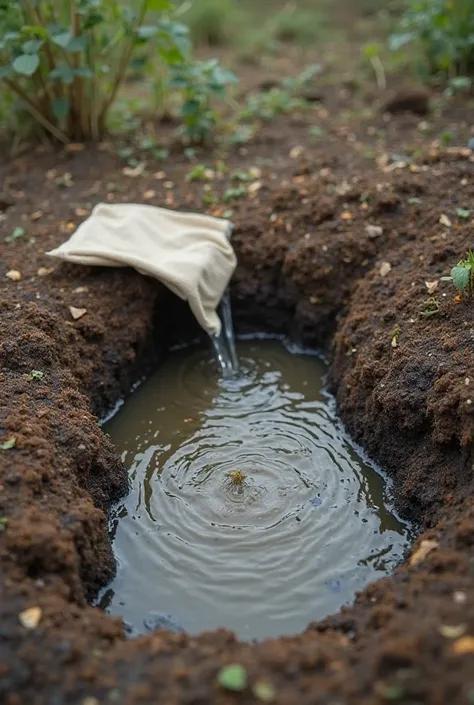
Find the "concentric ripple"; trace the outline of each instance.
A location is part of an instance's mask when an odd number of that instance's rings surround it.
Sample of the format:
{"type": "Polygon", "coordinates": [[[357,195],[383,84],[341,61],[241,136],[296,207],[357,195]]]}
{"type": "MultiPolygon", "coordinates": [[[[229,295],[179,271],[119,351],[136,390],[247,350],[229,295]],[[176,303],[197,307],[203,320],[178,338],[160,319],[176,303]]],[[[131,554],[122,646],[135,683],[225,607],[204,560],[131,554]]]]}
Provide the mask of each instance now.
{"type": "Polygon", "coordinates": [[[221,626],[233,629],[242,638],[257,638],[300,632],[307,624],[337,610],[368,582],[389,572],[401,558],[409,538],[408,529],[385,504],[387,495],[382,478],[352,447],[334,416],[332,399],[321,389],[325,366],[316,355],[292,354],[278,341],[261,340],[238,344],[241,369],[236,380],[219,381],[212,361],[206,353],[187,350],[173,353],[158,373],[137,390],[106,427],[130,470],[131,492],[116,512],[113,524],[114,548],[118,562],[117,576],[102,597],[101,604],[141,632],[148,612],[168,614],[190,634],[221,626]]]}

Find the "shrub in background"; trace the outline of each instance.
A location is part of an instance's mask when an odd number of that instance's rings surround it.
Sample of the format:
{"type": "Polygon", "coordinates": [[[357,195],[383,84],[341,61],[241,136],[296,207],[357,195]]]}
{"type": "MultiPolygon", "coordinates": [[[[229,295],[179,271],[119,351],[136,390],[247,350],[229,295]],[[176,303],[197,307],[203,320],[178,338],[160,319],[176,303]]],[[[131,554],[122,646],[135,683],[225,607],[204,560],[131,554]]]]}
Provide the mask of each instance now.
{"type": "MultiPolygon", "coordinates": [[[[17,100],[17,110],[27,111],[47,132],[62,141],[89,139],[99,140],[105,131],[109,114],[130,68],[137,70],[138,64],[165,67],[170,73],[179,67],[182,74],[194,80],[187,27],[173,19],[173,3],[169,0],[131,0],[127,5],[119,0],[64,0],[54,3],[47,0],[0,0],[0,82],[17,100]],[[148,43],[149,51],[142,51],[148,43]]],[[[222,76],[202,87],[202,83],[192,87],[196,94],[200,85],[207,95],[198,104],[206,111],[208,92],[222,93],[222,76]]],[[[184,105],[189,102],[189,96],[184,95],[184,105]]],[[[198,110],[197,97],[192,105],[198,110]]],[[[170,82],[165,84],[165,90],[172,87],[170,82]]]]}
{"type": "Polygon", "coordinates": [[[474,0],[410,0],[400,23],[399,31],[390,38],[390,49],[397,51],[409,44],[413,45],[419,68],[426,76],[440,74],[450,77],[473,74],[474,70],[474,0]]]}

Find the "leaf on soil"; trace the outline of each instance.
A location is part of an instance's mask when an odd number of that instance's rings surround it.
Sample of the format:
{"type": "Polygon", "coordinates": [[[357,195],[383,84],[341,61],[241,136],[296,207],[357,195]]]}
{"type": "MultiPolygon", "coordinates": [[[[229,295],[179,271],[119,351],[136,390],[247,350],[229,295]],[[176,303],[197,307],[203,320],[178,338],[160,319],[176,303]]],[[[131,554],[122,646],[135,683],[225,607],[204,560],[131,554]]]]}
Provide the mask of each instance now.
{"type": "Polygon", "coordinates": [[[17,270],[11,270],[7,272],[5,276],[11,280],[16,282],[21,280],[22,277],[20,272],[17,270]]]}
{"type": "Polygon", "coordinates": [[[432,295],[437,289],[439,284],[439,280],[435,280],[431,281],[425,281],[425,285],[429,294],[432,295]]]}
{"type": "Polygon", "coordinates": [[[458,266],[454,266],[451,270],[450,274],[454,285],[459,291],[464,291],[468,287],[470,279],[471,271],[470,267],[458,266]]]}
{"type": "Polygon", "coordinates": [[[65,150],[70,153],[80,152],[84,150],[85,146],[83,143],[70,143],[66,145],[65,150]]]}
{"type": "Polygon", "coordinates": [[[33,380],[41,380],[44,376],[44,372],[43,372],[39,370],[32,370],[29,375],[30,379],[33,380]]]}
{"type": "Polygon", "coordinates": [[[391,347],[393,348],[397,348],[398,346],[398,336],[396,335],[392,337],[391,343],[391,347]]]}
{"type": "Polygon", "coordinates": [[[11,233],[11,234],[6,236],[4,241],[8,244],[14,242],[20,238],[24,236],[25,232],[24,228],[19,226],[18,226],[14,228],[14,229],[11,233]]]}
{"type": "Polygon", "coordinates": [[[456,654],[461,655],[466,654],[470,654],[474,653],[474,637],[468,635],[462,637],[455,642],[452,647],[452,651],[456,654]]]}
{"type": "Polygon", "coordinates": [[[149,190],[147,190],[144,194],[144,199],[149,200],[153,199],[155,197],[156,193],[157,192],[151,189],[149,190]]]}
{"type": "Polygon", "coordinates": [[[409,565],[412,566],[419,564],[421,562],[427,557],[429,553],[438,548],[439,544],[436,540],[422,540],[418,549],[412,555],[409,562],[409,565]]]}
{"type": "Polygon", "coordinates": [[[33,222],[35,222],[40,219],[43,215],[43,211],[39,210],[34,212],[30,215],[30,220],[33,222]]]}
{"type": "Polygon", "coordinates": [[[275,701],[276,695],[276,691],[273,685],[267,681],[258,681],[252,686],[252,691],[255,697],[259,700],[266,703],[271,703],[275,701]]]}
{"type": "Polygon", "coordinates": [[[465,219],[469,218],[472,212],[472,210],[463,208],[456,208],[456,213],[460,218],[465,219]]]}
{"type": "Polygon", "coordinates": [[[342,221],[343,220],[347,221],[352,220],[353,216],[351,212],[346,210],[342,212],[340,217],[342,221]]]}
{"type": "Polygon", "coordinates": [[[69,310],[71,315],[74,320],[78,320],[84,316],[87,312],[87,309],[83,308],[77,308],[73,306],[69,306],[69,310]]]}
{"type": "Polygon", "coordinates": [[[257,193],[261,188],[262,186],[262,182],[260,181],[255,181],[248,186],[248,193],[251,194],[257,193]]]}
{"type": "Polygon", "coordinates": [[[89,210],[86,209],[81,207],[77,207],[74,212],[77,217],[85,217],[89,215],[89,210]]]}
{"type": "Polygon", "coordinates": [[[132,178],[137,178],[143,174],[146,166],[145,162],[141,162],[135,167],[126,167],[122,169],[122,173],[126,176],[132,178]]]}
{"type": "Polygon", "coordinates": [[[290,158],[295,159],[296,159],[302,155],[304,151],[304,148],[300,145],[299,145],[292,148],[289,153],[290,158]]]}
{"type": "Polygon", "coordinates": [[[380,226],[374,225],[370,225],[370,224],[366,226],[366,232],[369,238],[375,238],[381,236],[383,233],[383,228],[380,226]]]}
{"type": "Polygon", "coordinates": [[[447,227],[451,227],[452,226],[452,222],[451,221],[446,214],[441,214],[439,221],[440,223],[447,227]]]}
{"type": "Polygon", "coordinates": [[[47,276],[54,271],[54,268],[50,268],[40,267],[37,271],[37,275],[41,277],[43,277],[47,276]]]}
{"type": "Polygon", "coordinates": [[[247,684],[247,673],[245,668],[239,664],[231,664],[224,667],[219,671],[217,679],[219,684],[224,688],[235,692],[239,692],[245,689],[247,684]]]}
{"type": "Polygon", "coordinates": [[[42,615],[42,611],[40,607],[32,607],[25,610],[18,615],[19,620],[21,625],[27,629],[35,629],[38,625],[41,619],[42,615]]]}
{"type": "Polygon", "coordinates": [[[0,533],[3,533],[5,530],[8,523],[8,518],[3,516],[0,516],[0,533]]]}
{"type": "Polygon", "coordinates": [[[441,625],[438,630],[443,637],[447,639],[458,639],[465,634],[467,628],[465,624],[460,624],[458,625],[441,625]]]}
{"type": "Polygon", "coordinates": [[[381,265],[380,270],[380,274],[383,278],[384,277],[391,271],[392,267],[392,265],[388,262],[383,262],[381,265]]]}
{"type": "Polygon", "coordinates": [[[14,448],[16,444],[16,440],[13,436],[5,441],[0,443],[0,449],[3,450],[8,450],[14,448]]]}

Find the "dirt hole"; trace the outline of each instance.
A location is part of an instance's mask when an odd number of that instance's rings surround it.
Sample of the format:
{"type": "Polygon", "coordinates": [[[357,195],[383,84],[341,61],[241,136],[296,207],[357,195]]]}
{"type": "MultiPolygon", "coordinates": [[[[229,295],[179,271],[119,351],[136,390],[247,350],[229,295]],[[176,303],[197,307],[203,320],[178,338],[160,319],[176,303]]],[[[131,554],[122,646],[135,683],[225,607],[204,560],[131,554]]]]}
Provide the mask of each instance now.
{"type": "Polygon", "coordinates": [[[220,380],[210,351],[188,347],[171,353],[158,371],[134,391],[103,429],[109,433],[130,475],[130,493],[111,513],[111,533],[118,566],[116,578],[101,592],[97,604],[113,615],[122,616],[131,636],[159,627],[193,634],[220,627],[230,628],[242,639],[250,640],[301,632],[310,623],[336,611],[368,583],[391,572],[401,560],[410,538],[410,526],[398,517],[391,504],[386,480],[346,435],[335,413],[334,401],[325,388],[326,364],[314,353],[264,336],[238,342],[240,372],[234,380],[220,380]]]}

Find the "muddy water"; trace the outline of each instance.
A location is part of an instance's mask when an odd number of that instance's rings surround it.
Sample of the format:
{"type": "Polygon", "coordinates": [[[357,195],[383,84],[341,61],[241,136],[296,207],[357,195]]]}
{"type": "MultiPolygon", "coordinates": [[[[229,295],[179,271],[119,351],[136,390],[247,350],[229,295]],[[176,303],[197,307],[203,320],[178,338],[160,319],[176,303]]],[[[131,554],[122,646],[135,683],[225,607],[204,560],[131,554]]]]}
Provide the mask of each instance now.
{"type": "Polygon", "coordinates": [[[309,623],[335,611],[368,582],[390,572],[403,555],[410,533],[389,507],[383,479],[349,443],[334,415],[332,400],[323,390],[324,363],[315,355],[290,353],[280,342],[265,340],[238,343],[240,369],[237,379],[219,381],[211,355],[201,351],[175,351],[159,371],[136,391],[105,426],[130,471],[131,492],[117,509],[112,524],[118,568],[117,577],[102,594],[100,604],[114,615],[122,615],[135,631],[144,632],[144,621],[195,633],[225,625],[244,640],[300,632],[309,623]]]}

